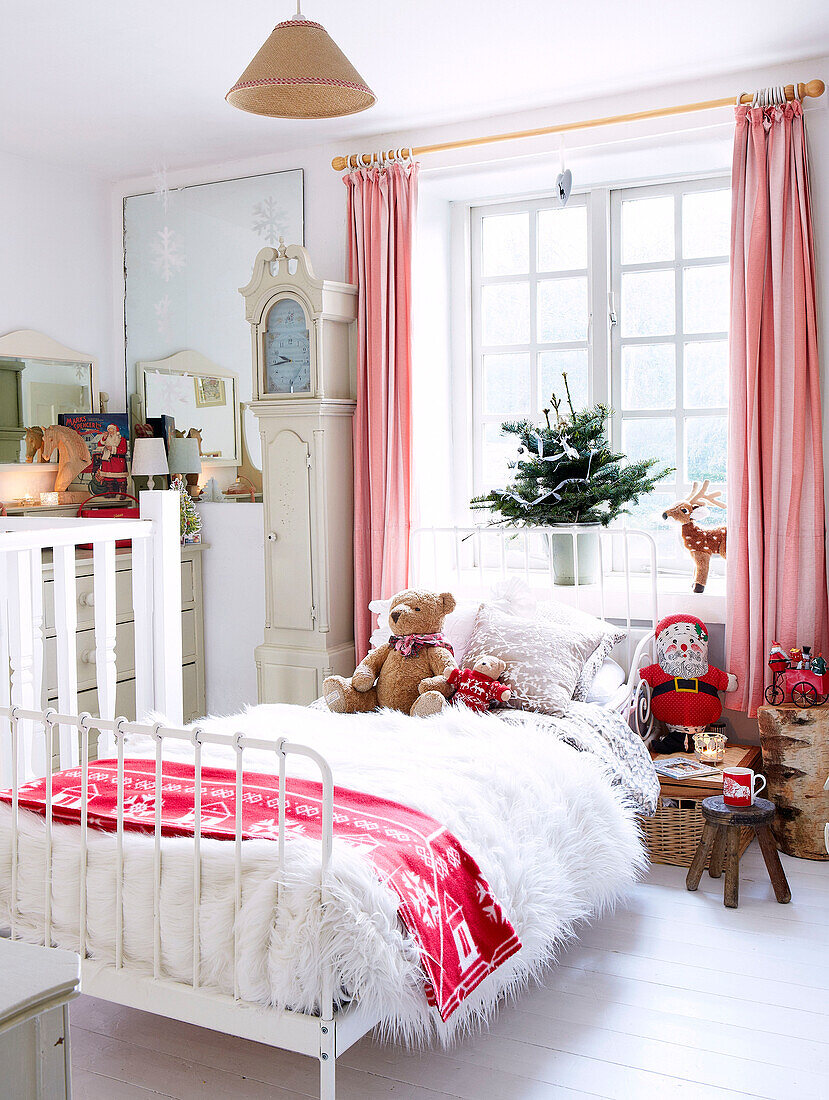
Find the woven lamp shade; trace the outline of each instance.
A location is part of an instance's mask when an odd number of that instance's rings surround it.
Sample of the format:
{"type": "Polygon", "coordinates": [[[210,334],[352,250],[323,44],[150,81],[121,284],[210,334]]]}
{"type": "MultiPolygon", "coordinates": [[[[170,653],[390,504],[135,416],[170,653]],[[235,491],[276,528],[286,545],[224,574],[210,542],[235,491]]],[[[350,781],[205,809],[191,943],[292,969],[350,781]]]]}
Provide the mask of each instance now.
{"type": "Polygon", "coordinates": [[[330,118],[356,113],[371,107],[375,101],[375,95],[320,24],[300,18],[279,23],[225,98],[231,105],[251,113],[280,118],[330,118]]]}

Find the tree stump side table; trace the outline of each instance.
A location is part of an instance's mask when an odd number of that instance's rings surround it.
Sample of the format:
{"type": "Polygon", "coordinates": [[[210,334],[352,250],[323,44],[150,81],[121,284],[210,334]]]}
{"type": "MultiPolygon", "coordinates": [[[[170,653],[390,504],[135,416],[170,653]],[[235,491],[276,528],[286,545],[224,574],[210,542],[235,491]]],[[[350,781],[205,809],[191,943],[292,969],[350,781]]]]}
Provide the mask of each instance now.
{"type": "Polygon", "coordinates": [[[752,806],[734,807],[726,805],[722,796],[705,798],[701,807],[705,825],[697,850],[686,877],[686,886],[689,891],[697,890],[706,863],[710,854],[709,875],[713,878],[719,878],[725,865],[725,879],[723,900],[726,907],[737,908],[739,897],[739,835],[741,826],[749,826],[755,831],[777,901],[783,904],[791,901],[791,894],[770,826],[775,814],[775,803],[758,797],[752,806]]]}
{"type": "Polygon", "coordinates": [[[781,850],[791,856],[815,860],[829,860],[824,833],[825,825],[829,818],[829,791],[823,789],[829,772],[829,706],[799,708],[790,703],[777,706],[762,706],[757,710],[764,769],[767,780],[769,797],[774,801],[777,810],[773,830],[781,850]]]}

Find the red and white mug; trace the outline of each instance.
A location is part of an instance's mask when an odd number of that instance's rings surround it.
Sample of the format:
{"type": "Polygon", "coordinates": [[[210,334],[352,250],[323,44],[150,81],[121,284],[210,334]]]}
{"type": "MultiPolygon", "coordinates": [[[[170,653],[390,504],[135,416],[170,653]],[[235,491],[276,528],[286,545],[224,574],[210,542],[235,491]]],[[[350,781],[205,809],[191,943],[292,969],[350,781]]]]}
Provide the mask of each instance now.
{"type": "Polygon", "coordinates": [[[757,795],[765,788],[766,784],[765,776],[755,773],[752,769],[739,767],[726,767],[723,771],[723,797],[725,805],[733,807],[748,807],[754,803],[757,795]],[[756,786],[758,780],[760,785],[756,786]]]}

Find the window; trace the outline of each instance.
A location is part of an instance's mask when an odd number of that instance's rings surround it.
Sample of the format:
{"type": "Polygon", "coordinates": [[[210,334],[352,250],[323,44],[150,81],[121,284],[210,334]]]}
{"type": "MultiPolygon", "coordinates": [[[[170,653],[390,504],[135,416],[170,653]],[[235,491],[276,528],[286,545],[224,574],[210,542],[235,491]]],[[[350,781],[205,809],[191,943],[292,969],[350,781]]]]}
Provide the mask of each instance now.
{"type": "Polygon", "coordinates": [[[472,208],[471,223],[473,490],[478,493],[506,484],[516,446],[499,432],[504,419],[539,418],[553,393],[563,396],[562,371],[566,371],[574,406],[602,400],[612,406],[611,440],[632,460],[653,456],[677,471],[640,502],[626,522],[652,531],[657,539],[662,567],[688,569],[675,525],[661,519],[661,512],[696,481],[708,477],[716,488],[724,488],[726,473],[730,199],[729,180],[718,178],[614,190],[600,189],[572,198],[563,211],[553,198],[472,208]]]}

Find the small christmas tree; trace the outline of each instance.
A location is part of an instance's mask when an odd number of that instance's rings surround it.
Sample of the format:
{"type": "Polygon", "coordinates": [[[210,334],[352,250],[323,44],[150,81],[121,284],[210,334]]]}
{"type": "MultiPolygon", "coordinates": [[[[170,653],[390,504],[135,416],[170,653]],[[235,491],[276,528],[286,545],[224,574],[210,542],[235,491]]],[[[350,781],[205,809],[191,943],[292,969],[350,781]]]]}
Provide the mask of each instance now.
{"type": "Polygon", "coordinates": [[[191,497],[183,476],[177,476],[172,479],[171,487],[177,490],[180,496],[180,531],[182,543],[196,543],[200,541],[200,534],[202,526],[202,522],[191,497]]]}
{"type": "Polygon", "coordinates": [[[611,410],[602,404],[575,412],[571,401],[567,376],[563,373],[568,408],[553,394],[550,408],[543,409],[546,425],[538,427],[528,420],[502,423],[502,432],[519,437],[518,459],[508,465],[514,472],[513,484],[502,490],[494,490],[471,501],[472,508],[485,508],[501,515],[494,523],[537,525],[609,523],[618,516],[629,511],[626,505],[635,503],[674,469],[665,467],[656,471],[657,459],[652,459],[624,465],[626,456],[610,449],[606,426],[611,410]]]}

